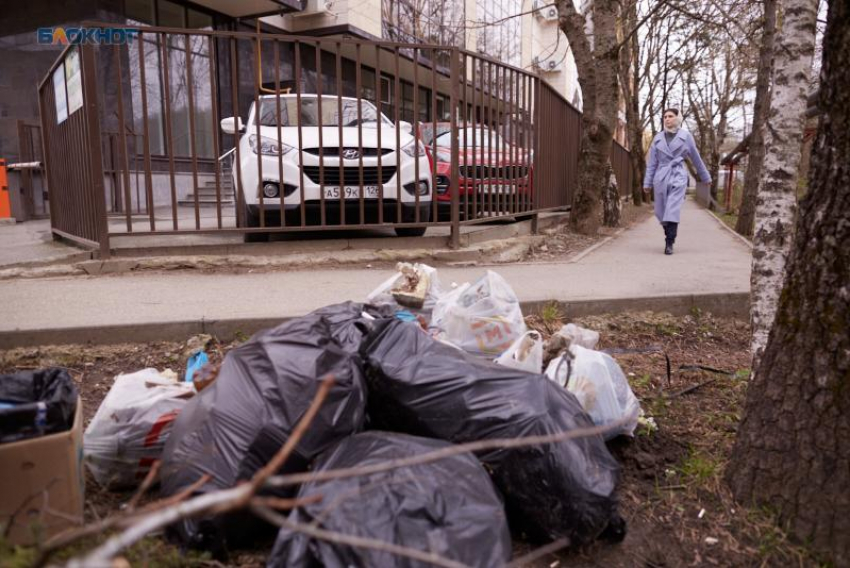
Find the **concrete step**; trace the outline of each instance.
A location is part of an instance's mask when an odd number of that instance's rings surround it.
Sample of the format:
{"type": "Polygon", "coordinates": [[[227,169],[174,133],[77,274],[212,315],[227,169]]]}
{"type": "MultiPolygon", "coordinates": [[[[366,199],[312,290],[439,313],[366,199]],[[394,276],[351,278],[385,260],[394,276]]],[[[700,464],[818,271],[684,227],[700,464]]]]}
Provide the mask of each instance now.
{"type": "MultiPolygon", "coordinates": [[[[198,188],[197,195],[205,197],[215,197],[217,193],[215,188],[200,187],[202,188],[198,188]]],[[[231,197],[235,194],[232,188],[220,188],[219,192],[222,197],[228,196],[231,197]]],[[[187,195],[193,196],[195,193],[191,192],[187,195]]]]}
{"type": "MultiPolygon", "coordinates": [[[[222,178],[220,185],[223,188],[231,188],[233,187],[232,183],[229,179],[226,181],[222,178]]],[[[203,186],[200,187],[207,188],[215,188],[216,186],[215,181],[205,181],[203,186]]]]}
{"type": "MultiPolygon", "coordinates": [[[[201,197],[198,198],[198,205],[202,207],[215,207],[218,202],[213,195],[213,198],[201,197]]],[[[186,199],[178,200],[178,206],[194,207],[195,203],[194,196],[190,194],[186,199]]],[[[235,201],[231,198],[226,198],[223,196],[220,202],[223,206],[228,205],[232,205],[235,201]]]]}

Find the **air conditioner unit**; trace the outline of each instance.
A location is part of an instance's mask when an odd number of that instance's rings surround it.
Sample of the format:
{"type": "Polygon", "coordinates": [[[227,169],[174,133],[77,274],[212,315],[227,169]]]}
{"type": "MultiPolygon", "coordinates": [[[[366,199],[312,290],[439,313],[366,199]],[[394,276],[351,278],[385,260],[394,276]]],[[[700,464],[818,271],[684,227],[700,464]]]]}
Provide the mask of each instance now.
{"type": "Polygon", "coordinates": [[[532,0],[532,10],[534,10],[537,17],[548,21],[554,21],[558,20],[558,10],[553,4],[551,0],[532,0]]]}
{"type": "Polygon", "coordinates": [[[327,13],[329,8],[327,0],[306,0],[304,4],[304,9],[299,12],[294,12],[291,14],[293,17],[318,15],[327,13]]]}
{"type": "Polygon", "coordinates": [[[559,71],[561,66],[560,61],[556,58],[552,57],[548,58],[542,58],[539,56],[534,56],[532,60],[533,66],[542,72],[555,72],[559,71]]]}

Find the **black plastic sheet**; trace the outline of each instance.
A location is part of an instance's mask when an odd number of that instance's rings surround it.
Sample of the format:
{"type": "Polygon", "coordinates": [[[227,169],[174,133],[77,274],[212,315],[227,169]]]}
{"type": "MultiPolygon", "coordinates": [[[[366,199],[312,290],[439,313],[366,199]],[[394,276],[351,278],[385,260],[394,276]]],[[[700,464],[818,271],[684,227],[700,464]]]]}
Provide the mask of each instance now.
{"type": "MultiPolygon", "coordinates": [[[[483,467],[472,454],[467,453],[432,462],[356,477],[303,484],[298,498],[321,495],[323,500],[294,510],[288,520],[298,523],[312,523],[324,530],[373,539],[443,556],[469,566],[488,568],[504,565],[511,556],[511,542],[502,502],[483,467]]],[[[287,528],[282,528],[267,563],[268,568],[426,567],[430,564],[386,552],[316,539],[287,528]]],[[[392,460],[414,456],[450,446],[448,442],[385,432],[369,431],[347,438],[318,458],[313,469],[317,471],[377,465],[392,460]]]]}
{"type": "Polygon", "coordinates": [[[67,431],[72,427],[78,398],[78,390],[67,370],[56,368],[48,368],[40,370],[22,372],[0,376],[0,403],[5,403],[0,410],[0,443],[14,442],[49,434],[67,431]]]}
{"type": "MultiPolygon", "coordinates": [[[[368,411],[371,427],[461,443],[479,440],[553,434],[594,425],[573,395],[543,376],[515,370],[473,356],[431,338],[415,325],[397,321],[387,321],[379,326],[363,347],[370,391],[368,411]]],[[[624,536],[625,524],[618,514],[614,492],[619,468],[600,436],[596,435],[540,446],[486,451],[477,456],[493,472],[494,480],[505,498],[512,527],[538,541],[568,537],[574,545],[591,540],[607,530],[606,535],[616,540],[624,536]]]]}
{"type": "MultiPolygon", "coordinates": [[[[341,439],[361,430],[365,420],[366,388],[358,349],[373,320],[362,317],[362,304],[345,303],[327,307],[260,333],[227,354],[215,381],[190,401],[175,422],[171,436],[164,450],[161,477],[163,495],[175,495],[208,473],[212,478],[198,493],[231,487],[240,481],[248,479],[268,462],[286,441],[314,398],[322,377],[333,374],[335,382],[317,416],[282,469],[282,473],[304,471],[316,456],[341,439]]],[[[257,524],[244,516],[231,516],[227,518],[188,520],[172,528],[171,533],[190,545],[222,554],[228,545],[254,541],[258,534],[257,524]]],[[[296,487],[277,493],[284,496],[295,492],[296,487]]]]}

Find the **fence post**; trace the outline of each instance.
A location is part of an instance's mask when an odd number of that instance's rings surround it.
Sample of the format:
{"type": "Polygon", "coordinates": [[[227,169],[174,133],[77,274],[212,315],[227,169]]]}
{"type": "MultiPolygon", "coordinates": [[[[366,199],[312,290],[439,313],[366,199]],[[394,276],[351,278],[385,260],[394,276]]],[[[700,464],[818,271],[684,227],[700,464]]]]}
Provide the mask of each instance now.
{"type": "Polygon", "coordinates": [[[88,154],[92,179],[92,187],[98,230],[98,241],[100,245],[100,259],[108,259],[110,255],[108,223],[106,209],[101,133],[97,92],[97,84],[96,61],[92,44],[80,43],[80,60],[83,89],[84,109],[89,143],[88,154]]]}
{"type": "MultiPolygon", "coordinates": [[[[453,46],[451,53],[450,73],[451,79],[450,107],[451,111],[450,120],[452,139],[450,169],[451,220],[451,232],[450,247],[454,249],[460,248],[459,199],[459,139],[457,127],[458,88],[461,83],[466,89],[466,77],[460,78],[458,60],[459,52],[457,48],[453,46]]],[[[432,200],[436,195],[435,188],[432,188],[432,200]]]]}
{"type": "Polygon", "coordinates": [[[532,145],[533,149],[532,172],[532,204],[534,213],[531,222],[531,230],[534,235],[539,234],[539,216],[540,190],[538,182],[542,172],[539,161],[540,157],[541,112],[540,107],[541,93],[540,84],[541,80],[539,76],[535,76],[532,81],[533,87],[533,95],[532,99],[534,108],[532,118],[534,126],[534,139],[532,145]]]}

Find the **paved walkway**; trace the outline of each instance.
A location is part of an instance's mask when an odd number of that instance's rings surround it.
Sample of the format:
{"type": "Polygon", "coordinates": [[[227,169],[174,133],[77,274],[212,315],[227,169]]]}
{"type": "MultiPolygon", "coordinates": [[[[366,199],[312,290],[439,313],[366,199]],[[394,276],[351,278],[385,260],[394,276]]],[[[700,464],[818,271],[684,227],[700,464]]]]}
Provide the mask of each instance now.
{"type": "MultiPolygon", "coordinates": [[[[93,277],[53,278],[0,282],[0,348],[62,340],[95,341],[174,339],[205,330],[227,335],[239,330],[249,332],[284,318],[302,315],[313,309],[342,300],[361,300],[392,273],[386,270],[342,269],[246,274],[156,273],[93,277]]],[[[745,302],[749,287],[751,252],[747,245],[690,200],[684,206],[675,255],[663,256],[663,232],[654,217],[625,231],[577,258],[552,264],[515,264],[490,267],[508,280],[525,306],[553,300],[569,304],[595,303],[594,311],[628,301],[632,307],[665,309],[684,299],[700,296],[711,298],[721,312],[725,302],[745,302]]],[[[444,283],[470,281],[481,275],[487,267],[440,268],[440,278],[444,283]]]]}

